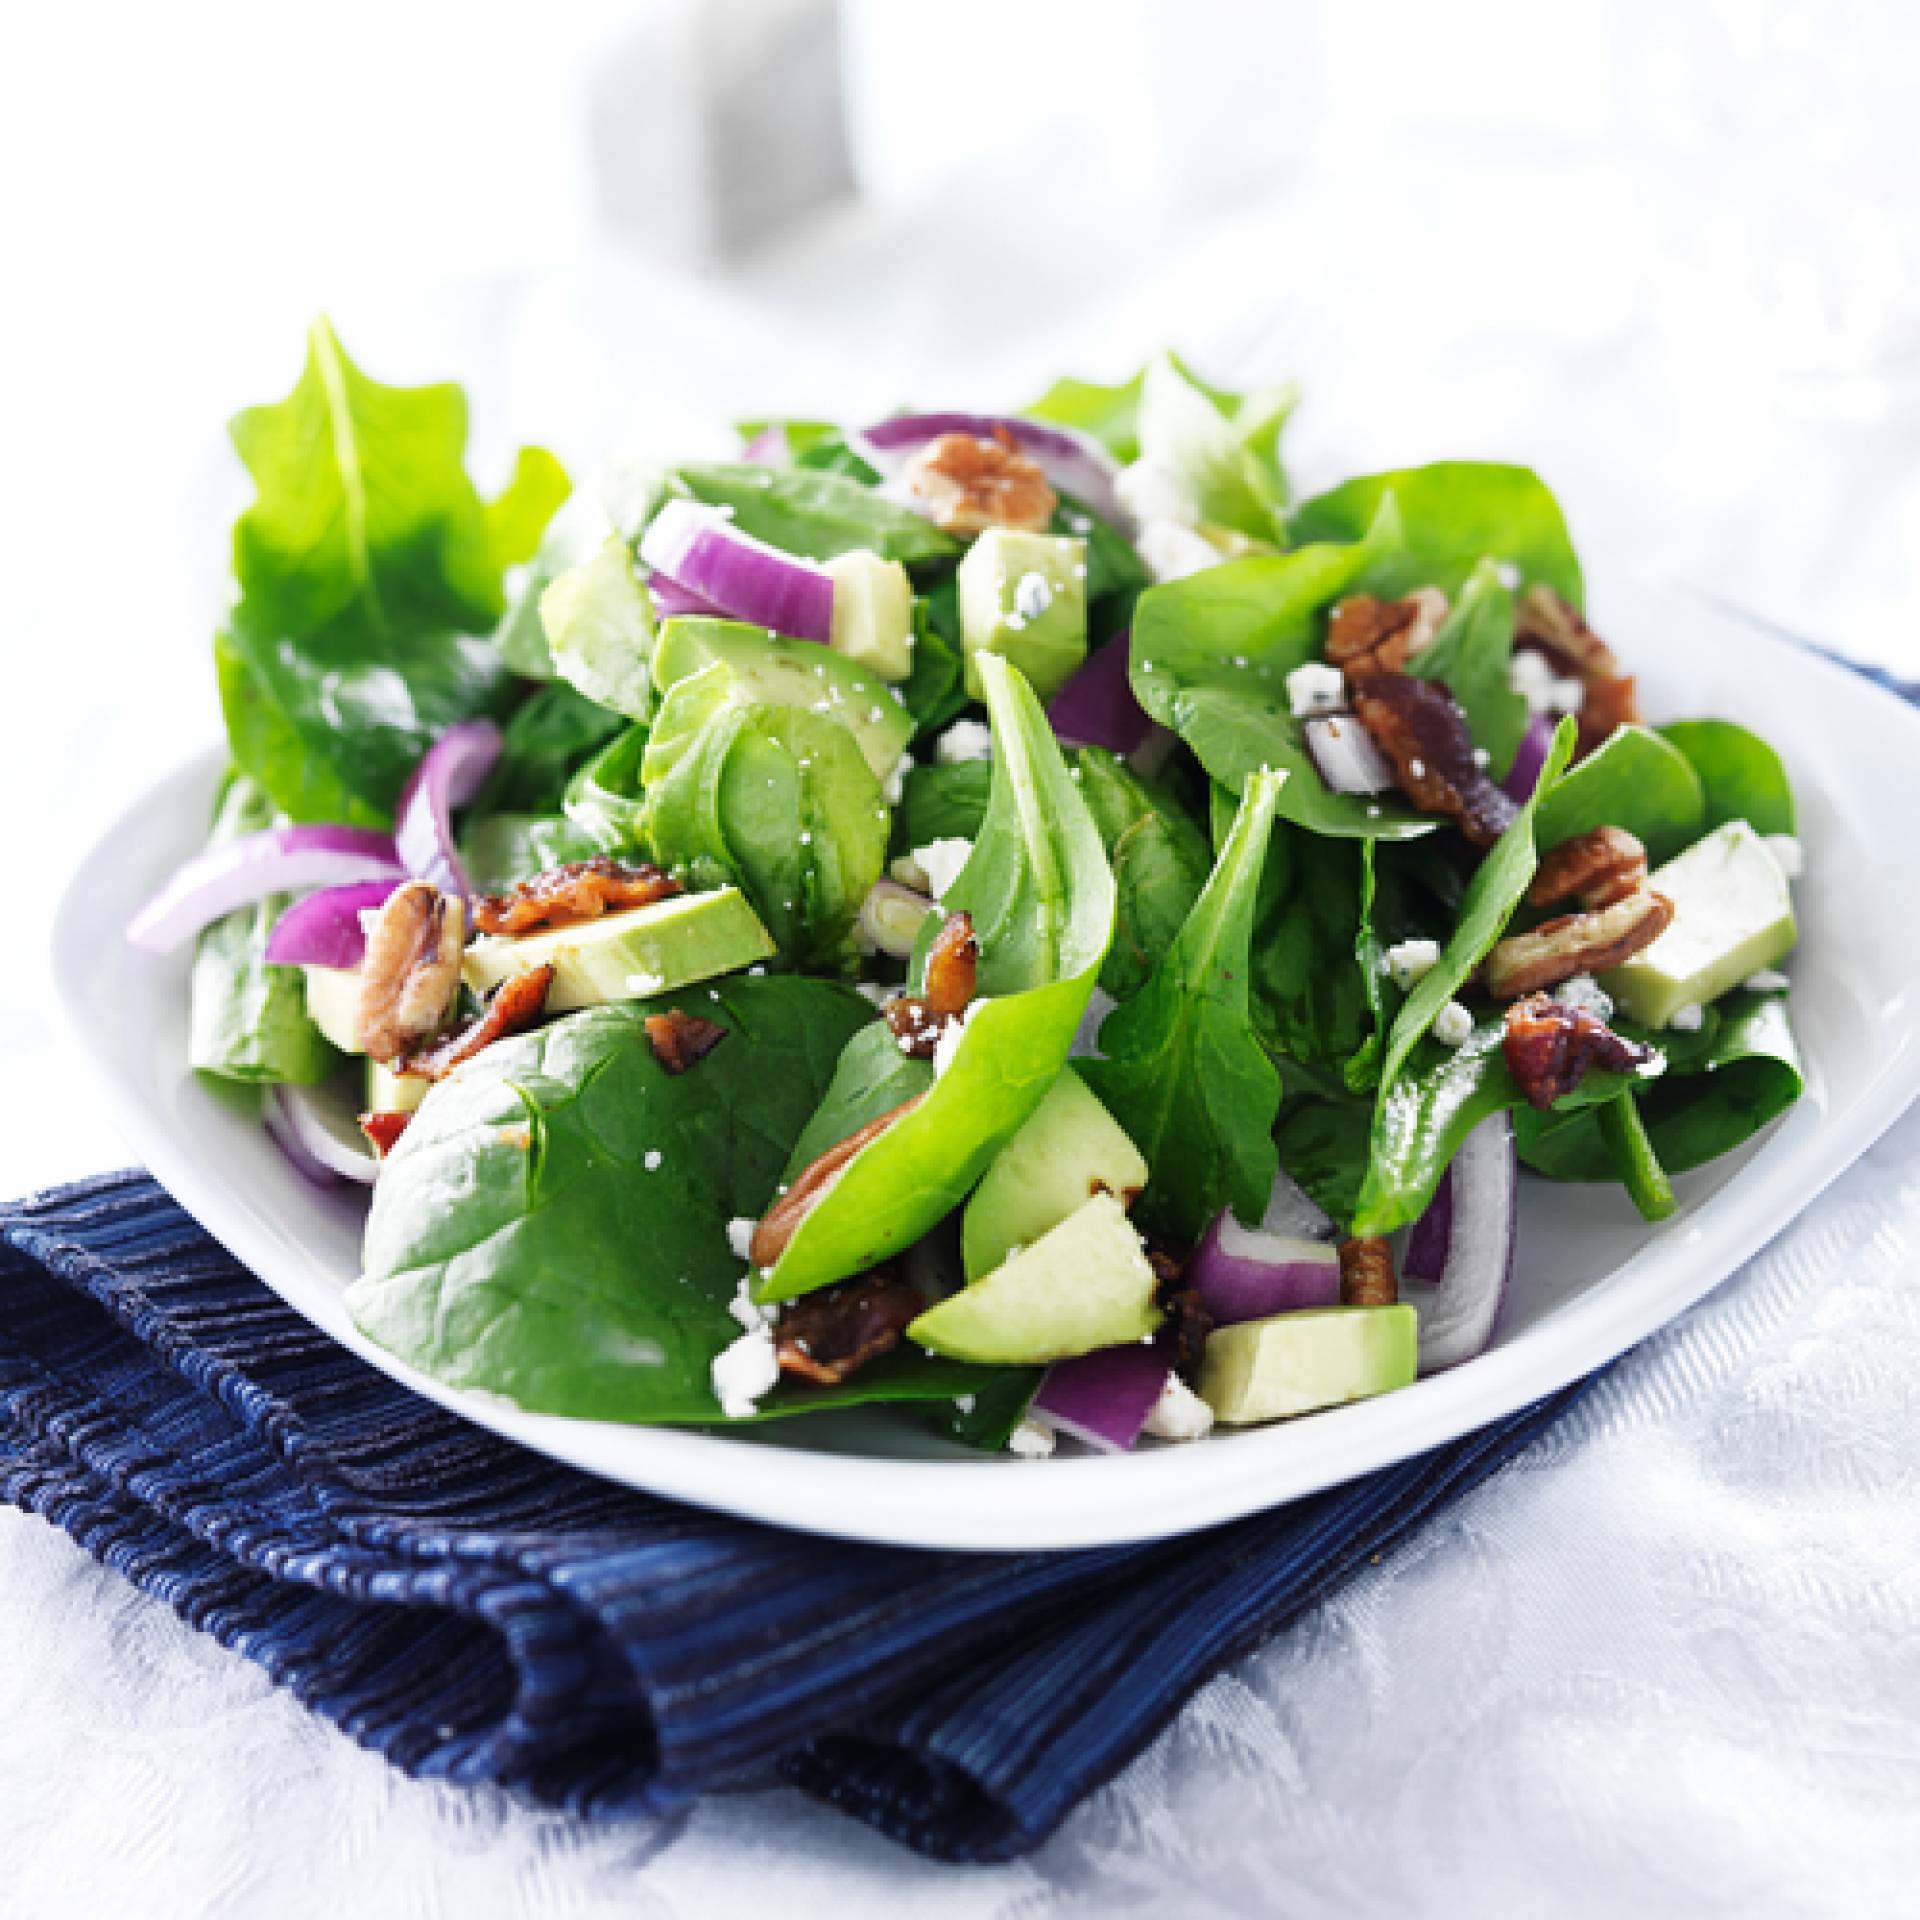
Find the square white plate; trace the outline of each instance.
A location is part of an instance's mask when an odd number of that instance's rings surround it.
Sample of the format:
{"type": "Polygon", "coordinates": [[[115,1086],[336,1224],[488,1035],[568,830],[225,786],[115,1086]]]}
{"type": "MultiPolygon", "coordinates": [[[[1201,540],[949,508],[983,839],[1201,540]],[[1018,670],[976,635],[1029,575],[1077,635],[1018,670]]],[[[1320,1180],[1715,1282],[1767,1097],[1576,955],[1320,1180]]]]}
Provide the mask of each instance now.
{"type": "Polygon", "coordinates": [[[132,1144],[185,1208],[299,1312],[364,1358],[424,1396],[537,1451],[638,1488],[794,1528],[904,1545],[971,1550],[1077,1547],[1164,1537],[1275,1506],[1432,1447],[1516,1409],[1601,1365],[1696,1301],[1779,1231],[1892,1123],[1920,1089],[1919,1011],[1908,989],[1920,951],[1920,898],[1912,846],[1920,715],[1852,673],[1694,597],[1636,589],[1602,596],[1597,622],[1639,671],[1647,710],[1658,719],[1719,714],[1756,727],[1784,750],[1795,782],[1806,863],[1791,1007],[1810,1071],[1808,1096],[1761,1141],[1679,1182],[1681,1209],[1657,1229],[1642,1225],[1619,1190],[1524,1183],[1517,1271],[1494,1347],[1479,1359],[1390,1396],[1287,1424],[1116,1457],[1061,1455],[1041,1464],[967,1454],[884,1412],[831,1414],[731,1433],[634,1427],[534,1415],[437,1385],[363,1339],[342,1309],[342,1291],[355,1274],[362,1201],[319,1195],[290,1170],[253,1120],[201,1084],[186,1066],[188,952],[158,960],[127,945],[121,932],[136,907],[202,840],[223,755],[208,751],[139,799],[84,860],[61,903],[53,931],[54,972],[73,1031],[101,1074],[132,1144]]]}

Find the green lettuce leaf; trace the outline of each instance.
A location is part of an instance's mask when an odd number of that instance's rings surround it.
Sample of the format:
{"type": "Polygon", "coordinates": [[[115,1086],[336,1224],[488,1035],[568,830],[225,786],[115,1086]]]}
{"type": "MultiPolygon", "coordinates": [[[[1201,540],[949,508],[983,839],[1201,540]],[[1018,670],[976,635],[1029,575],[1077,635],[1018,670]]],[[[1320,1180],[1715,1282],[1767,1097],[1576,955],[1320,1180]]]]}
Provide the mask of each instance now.
{"type": "Polygon", "coordinates": [[[559,574],[543,592],[538,608],[554,671],[586,698],[638,722],[650,718],[655,699],[649,665],[655,636],[651,600],[637,572],[628,543],[618,534],[610,536],[590,559],[559,574]]]}
{"type": "Polygon", "coordinates": [[[1416,677],[1444,683],[1460,705],[1475,744],[1487,752],[1492,773],[1497,779],[1507,772],[1529,722],[1527,703],[1508,683],[1514,627],[1514,598],[1501,582],[1496,563],[1483,560],[1469,576],[1439,633],[1412,661],[1407,670],[1416,677]]]}
{"type": "Polygon", "coordinates": [[[838,473],[805,468],[773,469],[753,465],[719,464],[673,468],[667,484],[695,500],[732,509],[733,522],[747,533],[792,554],[823,561],[852,550],[867,549],[910,566],[958,559],[961,545],[921,515],[856,480],[838,473]]]}
{"type": "Polygon", "coordinates": [[[1671,723],[1658,729],[1660,737],[1681,752],[1698,778],[1703,794],[1703,834],[1735,818],[1745,819],[1761,834],[1794,834],[1796,811],[1790,782],[1779,753],[1761,737],[1732,721],[1706,719],[1671,723]]]}
{"type": "Polygon", "coordinates": [[[1701,782],[1682,752],[1659,735],[1637,726],[1621,727],[1544,795],[1538,811],[1538,840],[1543,851],[1604,823],[1620,826],[1635,834],[1646,846],[1651,863],[1658,865],[1696,840],[1705,829],[1701,782]]]}
{"type": "Polygon", "coordinates": [[[627,727],[621,715],[592,702],[564,683],[556,682],[533,689],[504,724],[502,754],[471,811],[475,820],[496,811],[552,811],[558,808],[568,780],[584,758],[627,727]]]}

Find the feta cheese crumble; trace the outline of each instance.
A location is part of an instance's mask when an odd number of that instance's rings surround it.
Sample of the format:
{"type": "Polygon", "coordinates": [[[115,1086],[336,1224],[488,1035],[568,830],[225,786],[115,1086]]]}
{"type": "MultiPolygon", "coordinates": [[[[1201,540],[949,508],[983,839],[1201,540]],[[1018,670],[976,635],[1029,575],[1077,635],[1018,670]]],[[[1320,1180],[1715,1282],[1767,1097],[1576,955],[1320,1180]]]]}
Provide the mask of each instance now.
{"type": "Polygon", "coordinates": [[[1590,974],[1579,974],[1568,979],[1555,989],[1553,997],[1558,1003],[1589,1014],[1596,1019],[1606,1023],[1614,1012],[1614,1002],[1590,974]]]}
{"type": "Polygon", "coordinates": [[[1432,1030],[1435,1038],[1449,1048],[1459,1048],[1472,1036],[1474,1022],[1470,1011],[1457,1000],[1449,1000],[1435,1018],[1432,1030]]]}
{"type": "Polygon", "coordinates": [[[1191,491],[1169,467],[1157,461],[1141,459],[1121,469],[1114,477],[1114,494],[1120,506],[1141,528],[1157,521],[1189,529],[1200,519],[1198,503],[1191,491]]]}
{"type": "Polygon", "coordinates": [[[1440,944],[1433,939],[1415,938],[1400,942],[1387,949],[1384,957],[1390,976],[1402,991],[1410,991],[1439,961],[1441,954],[1440,944]]]}
{"type": "Polygon", "coordinates": [[[1790,978],[1778,969],[1766,968],[1755,972],[1743,983],[1745,990],[1762,993],[1784,992],[1790,987],[1790,978]]]}
{"type": "Polygon", "coordinates": [[[764,1324],[742,1334],[712,1360],[711,1387],[724,1415],[730,1419],[751,1418],[757,1410],[757,1402],[778,1382],[779,1370],[771,1329],[764,1324]]]}
{"type": "Polygon", "coordinates": [[[1700,1004],[1690,1003],[1675,1010],[1667,1022],[1669,1029],[1688,1033],[1700,1031],[1704,1023],[1704,1009],[1700,1004]]]}
{"type": "Polygon", "coordinates": [[[1764,843],[1785,877],[1790,881],[1799,879],[1804,871],[1804,853],[1800,841],[1794,836],[1786,834],[1768,834],[1763,837],[1764,843]]]}
{"type": "Polygon", "coordinates": [[[660,1149],[648,1149],[643,1156],[643,1165],[645,1170],[649,1172],[657,1171],[663,1162],[663,1155],[660,1149]]]}
{"type": "Polygon", "coordinates": [[[992,733],[990,727],[978,721],[962,718],[941,734],[936,744],[935,757],[938,764],[951,765],[990,760],[992,756],[992,733]]]}
{"type": "Polygon", "coordinates": [[[1532,714],[1577,713],[1584,703],[1585,686],[1577,677],[1557,675],[1547,657],[1535,649],[1528,648],[1513,654],[1509,668],[1509,686],[1525,701],[1532,714]]]}
{"type": "Polygon", "coordinates": [[[663,992],[666,983],[663,976],[644,972],[633,972],[626,977],[625,986],[629,997],[644,998],[663,992]]]}
{"type": "Polygon", "coordinates": [[[1048,1457],[1055,1451],[1056,1437],[1052,1428],[1039,1419],[1028,1416],[1017,1425],[1007,1440],[1007,1451],[1021,1458],[1036,1459],[1048,1457]]]}
{"type": "Polygon", "coordinates": [[[742,1277],[728,1307],[729,1313],[745,1331],[752,1332],[771,1323],[773,1316],[751,1298],[752,1278],[750,1274],[742,1277]]]}
{"type": "Polygon", "coordinates": [[[1171,519],[1154,519],[1142,523],[1135,544],[1138,555],[1155,582],[1162,584],[1192,575],[1220,564],[1223,556],[1205,537],[1190,527],[1171,519]]]}
{"type": "Polygon", "coordinates": [[[1159,1397],[1146,1417],[1145,1430],[1150,1436],[1171,1441],[1191,1441],[1206,1437],[1215,1422],[1212,1408],[1183,1382],[1177,1374],[1170,1373],[1159,1397]]]}
{"type": "Polygon", "coordinates": [[[973,841],[959,837],[944,837],[913,849],[910,857],[920,871],[928,888],[936,899],[944,898],[973,852],[973,841]]]}
{"type": "Polygon", "coordinates": [[[726,1230],[729,1247],[735,1257],[743,1261],[750,1259],[750,1247],[758,1222],[752,1217],[741,1216],[729,1220],[726,1230]]]}
{"type": "Polygon", "coordinates": [[[1286,674],[1285,684],[1292,714],[1296,719],[1340,712],[1345,706],[1345,679],[1340,669],[1322,662],[1308,662],[1286,674]]]}
{"type": "Polygon", "coordinates": [[[899,806],[904,798],[904,783],[907,776],[913,771],[916,764],[910,752],[902,752],[883,785],[883,795],[889,806],[899,806]]]}

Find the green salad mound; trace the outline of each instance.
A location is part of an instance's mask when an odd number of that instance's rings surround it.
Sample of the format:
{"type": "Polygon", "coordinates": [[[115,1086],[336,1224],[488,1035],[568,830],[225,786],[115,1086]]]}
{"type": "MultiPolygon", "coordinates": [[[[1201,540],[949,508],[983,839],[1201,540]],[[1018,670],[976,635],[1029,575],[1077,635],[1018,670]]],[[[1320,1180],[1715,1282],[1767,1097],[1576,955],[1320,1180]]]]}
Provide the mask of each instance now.
{"type": "Polygon", "coordinates": [[[547,1413],[632,1422],[731,1423],[886,1401],[972,1445],[1040,1454],[1063,1433],[1110,1449],[1302,1414],[1399,1388],[1488,1344],[1511,1263],[1516,1178],[1610,1183],[1651,1223],[1678,1205],[1672,1179],[1749,1141],[1802,1091],[1782,960],[1793,945],[1794,800],[1778,753],[1732,720],[1643,714],[1628,636],[1587,624],[1582,569],[1554,495],[1524,467],[1456,461],[1360,477],[1297,501],[1279,453],[1292,392],[1226,393],[1167,354],[1118,387],[1065,380],[1019,414],[748,422],[731,462],[616,469],[577,493],[551,455],[530,448],[491,498],[468,477],[462,392],[373,382],[321,321],[293,392],[233,422],[256,493],[234,530],[235,599],[214,647],[232,760],[206,852],[134,927],[152,945],[194,935],[192,1065],[259,1090],[268,1126],[304,1173],[371,1186],[363,1268],[348,1303],[364,1332],[425,1374],[547,1413]]]}

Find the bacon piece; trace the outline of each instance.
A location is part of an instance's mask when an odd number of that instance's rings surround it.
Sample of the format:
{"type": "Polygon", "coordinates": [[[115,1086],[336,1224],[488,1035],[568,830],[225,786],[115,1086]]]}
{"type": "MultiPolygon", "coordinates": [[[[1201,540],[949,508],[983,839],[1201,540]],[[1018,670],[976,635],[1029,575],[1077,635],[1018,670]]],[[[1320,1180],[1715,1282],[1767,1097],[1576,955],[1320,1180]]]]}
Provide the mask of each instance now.
{"type": "Polygon", "coordinates": [[[410,881],[396,888],[376,914],[369,930],[356,1011],[363,1045],[369,1056],[385,1065],[428,1038],[446,1021],[458,990],[464,942],[463,906],[459,898],[441,894],[425,881],[410,881]]]}
{"type": "Polygon", "coordinates": [[[682,892],[680,884],[651,863],[632,867],[603,856],[553,867],[517,884],[509,894],[476,896],[471,906],[475,930],[488,935],[513,936],[541,929],[569,926],[599,918],[605,913],[649,905],[682,892]]]}
{"type": "Polygon", "coordinates": [[[1532,1106],[1543,1111],[1576,1088],[1593,1065],[1614,1073],[1633,1072],[1652,1058],[1654,1050],[1623,1038],[1588,1011],[1564,1004],[1543,993],[1535,993],[1507,1008],[1501,1048],[1517,1086],[1532,1106]]]}
{"type": "Polygon", "coordinates": [[[495,1041],[530,1028],[539,1020],[555,973],[553,964],[545,964],[516,974],[501,984],[474,1019],[423,1051],[402,1057],[399,1070],[439,1081],[495,1041]]]}
{"type": "Polygon", "coordinates": [[[922,503],[936,524],[948,532],[974,534],[997,526],[1044,533],[1057,507],[1057,498],[1041,467],[1020,450],[1003,426],[990,439],[954,432],[930,440],[903,468],[898,479],[903,490],[922,503]]]}
{"type": "Polygon", "coordinates": [[[800,1223],[849,1163],[864,1147],[919,1106],[926,1096],[922,1092],[884,1113],[823,1152],[796,1177],[759,1221],[749,1246],[749,1259],[758,1267],[767,1268],[776,1264],[800,1223]]]}
{"type": "Polygon", "coordinates": [[[676,1008],[645,1017],[644,1026],[649,1044],[656,1058],[668,1073],[675,1076],[683,1074],[727,1038],[728,1028],[676,1008]]]}
{"type": "Polygon", "coordinates": [[[1389,1244],[1385,1237],[1345,1237],[1338,1246],[1341,1281],[1341,1303],[1350,1306],[1382,1306],[1395,1304],[1398,1299],[1398,1285],[1389,1244]]]}
{"type": "Polygon", "coordinates": [[[1550,588],[1536,583],[1528,589],[1517,608],[1515,648],[1532,646],[1582,682],[1586,692],[1578,715],[1578,756],[1584,756],[1606,740],[1620,725],[1640,722],[1634,677],[1622,673],[1619,659],[1572,604],[1550,588]]]}
{"type": "Polygon", "coordinates": [[[1530,905],[1546,907],[1574,897],[1589,911],[1607,907],[1637,891],[1647,880],[1648,864],[1645,847],[1634,834],[1618,826],[1602,825],[1557,845],[1543,856],[1526,896],[1530,905]]]}
{"type": "Polygon", "coordinates": [[[775,1328],[775,1351],[780,1370],[819,1385],[838,1385],[860,1368],[897,1345],[907,1325],[918,1316],[926,1304],[919,1291],[890,1267],[884,1266],[817,1291],[783,1307],[775,1328]]]}
{"type": "Polygon", "coordinates": [[[380,1158],[384,1158],[391,1152],[413,1117],[412,1111],[375,1111],[361,1114],[358,1119],[359,1127],[380,1158]]]}
{"type": "Polygon", "coordinates": [[[1330,613],[1325,651],[1328,662],[1344,669],[1351,687],[1371,673],[1404,671],[1408,661],[1430,644],[1448,615],[1449,605],[1446,595],[1436,588],[1426,586],[1399,600],[1383,601],[1370,594],[1353,595],[1337,604],[1330,613]]]}
{"type": "Polygon", "coordinates": [[[949,1023],[962,1017],[975,996],[979,950],[970,915],[962,911],[947,915],[927,954],[921,995],[898,994],[887,1003],[883,1016],[903,1051],[916,1058],[931,1058],[949,1023]]]}
{"type": "Polygon", "coordinates": [[[1394,767],[1399,788],[1419,811],[1455,820],[1470,843],[1489,847],[1514,819],[1518,807],[1475,759],[1465,715],[1445,686],[1399,673],[1369,672],[1353,690],[1354,712],[1394,767]]]}

